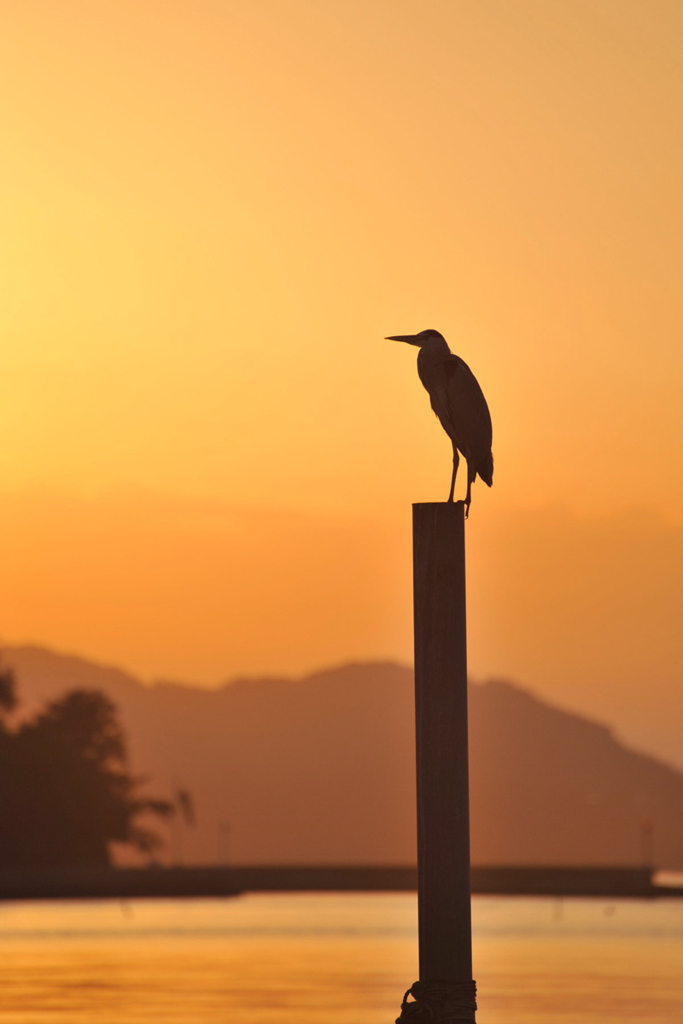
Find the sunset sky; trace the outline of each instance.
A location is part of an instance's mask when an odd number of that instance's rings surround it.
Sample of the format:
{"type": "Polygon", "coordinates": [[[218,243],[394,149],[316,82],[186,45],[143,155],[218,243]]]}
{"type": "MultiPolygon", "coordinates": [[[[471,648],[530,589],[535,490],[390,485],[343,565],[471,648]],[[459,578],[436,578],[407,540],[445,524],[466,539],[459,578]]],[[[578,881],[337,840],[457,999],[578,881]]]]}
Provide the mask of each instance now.
{"type": "Polygon", "coordinates": [[[6,644],[33,642],[124,666],[148,680],[163,677],[212,686],[237,674],[297,673],[355,658],[411,659],[410,503],[446,499],[450,472],[449,442],[432,414],[415,370],[415,350],[382,339],[435,326],[470,365],[487,395],[494,420],[495,487],[476,486],[469,525],[470,665],[475,678],[510,677],[549,699],[611,721],[633,742],[683,763],[683,514],[682,447],[683,411],[683,7],[678,0],[108,0],[0,0],[0,80],[4,96],[0,252],[2,279],[0,369],[0,637],[6,644]]]}

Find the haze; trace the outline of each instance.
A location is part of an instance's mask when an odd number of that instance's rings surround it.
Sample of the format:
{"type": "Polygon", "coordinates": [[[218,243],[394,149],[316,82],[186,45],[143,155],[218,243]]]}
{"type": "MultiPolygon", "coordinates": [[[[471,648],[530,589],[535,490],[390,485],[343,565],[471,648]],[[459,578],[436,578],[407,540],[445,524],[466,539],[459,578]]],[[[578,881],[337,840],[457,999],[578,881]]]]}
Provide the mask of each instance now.
{"type": "Polygon", "coordinates": [[[680,619],[683,609],[681,268],[683,140],[683,9],[674,0],[569,0],[561,4],[498,0],[234,0],[1,2],[0,77],[5,98],[3,155],[0,452],[0,629],[5,643],[37,642],[159,676],[211,685],[237,673],[299,672],[352,659],[411,658],[410,502],[446,499],[450,448],[417,379],[413,351],[382,338],[435,326],[472,367],[487,394],[494,418],[495,488],[476,486],[468,534],[472,674],[509,676],[559,702],[611,720],[634,742],[675,759],[683,720],[680,619]]]}

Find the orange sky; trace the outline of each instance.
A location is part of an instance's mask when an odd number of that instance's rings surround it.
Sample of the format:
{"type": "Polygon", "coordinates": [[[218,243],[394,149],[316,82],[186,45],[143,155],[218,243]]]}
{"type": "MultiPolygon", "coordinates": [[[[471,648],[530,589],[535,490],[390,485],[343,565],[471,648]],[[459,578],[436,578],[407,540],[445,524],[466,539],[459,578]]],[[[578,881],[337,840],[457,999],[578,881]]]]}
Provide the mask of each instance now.
{"type": "Polygon", "coordinates": [[[446,498],[450,450],[415,374],[414,351],[382,340],[386,334],[436,327],[471,365],[487,394],[494,418],[495,487],[476,486],[469,530],[471,661],[473,673],[510,675],[554,699],[611,719],[636,740],[670,750],[683,725],[679,624],[683,607],[681,257],[683,142],[683,10],[677,0],[547,0],[85,0],[1,1],[0,76],[5,103],[3,135],[0,456],[0,633],[7,642],[35,641],[124,665],[148,678],[164,675],[210,684],[238,672],[296,672],[350,658],[410,656],[410,502],[446,498]]]}

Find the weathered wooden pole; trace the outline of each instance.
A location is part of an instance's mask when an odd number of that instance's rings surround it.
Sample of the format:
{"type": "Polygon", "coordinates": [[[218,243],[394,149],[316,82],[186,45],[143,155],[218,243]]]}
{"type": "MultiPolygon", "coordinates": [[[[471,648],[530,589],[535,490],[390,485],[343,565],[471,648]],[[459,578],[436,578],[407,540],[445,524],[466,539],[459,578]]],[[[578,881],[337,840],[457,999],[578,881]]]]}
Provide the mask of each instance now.
{"type": "Polygon", "coordinates": [[[472,978],[469,811],[464,502],[414,504],[413,509],[415,659],[417,770],[419,959],[419,979],[406,994],[398,1021],[428,1021],[432,1024],[470,1024],[475,1021],[476,987],[472,978]]]}

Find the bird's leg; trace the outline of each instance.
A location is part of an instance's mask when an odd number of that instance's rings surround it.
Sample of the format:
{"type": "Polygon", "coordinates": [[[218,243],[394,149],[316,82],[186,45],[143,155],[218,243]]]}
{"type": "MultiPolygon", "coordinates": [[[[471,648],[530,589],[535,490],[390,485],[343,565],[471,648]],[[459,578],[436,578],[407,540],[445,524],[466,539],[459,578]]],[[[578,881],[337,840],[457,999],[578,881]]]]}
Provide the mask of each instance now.
{"type": "Polygon", "coordinates": [[[453,471],[448,502],[453,502],[456,477],[459,463],[459,454],[454,444],[453,446],[453,471]]]}
{"type": "Polygon", "coordinates": [[[468,464],[468,479],[466,496],[465,501],[465,518],[467,519],[469,516],[469,511],[471,503],[471,488],[474,477],[470,475],[469,468],[468,464]]]}

